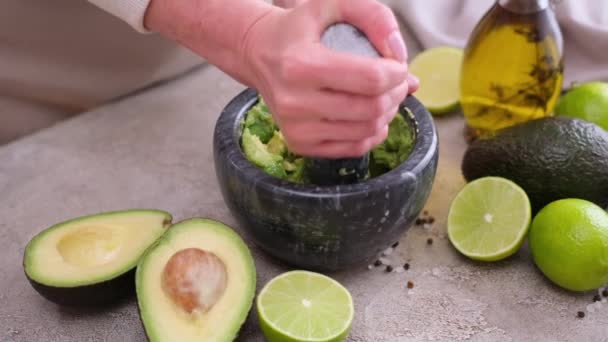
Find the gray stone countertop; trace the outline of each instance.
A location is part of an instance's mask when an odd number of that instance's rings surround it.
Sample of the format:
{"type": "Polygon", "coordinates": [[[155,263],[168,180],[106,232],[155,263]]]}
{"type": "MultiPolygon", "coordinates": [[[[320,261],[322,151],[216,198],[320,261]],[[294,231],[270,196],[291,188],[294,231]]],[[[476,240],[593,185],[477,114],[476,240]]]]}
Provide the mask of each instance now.
{"type": "MultiPolygon", "coordinates": [[[[49,225],[73,217],[102,211],[143,207],[164,209],[172,213],[176,221],[191,217],[207,217],[221,220],[242,232],[224,204],[214,174],[212,154],[212,133],[215,121],[221,110],[243,87],[212,67],[206,67],[183,78],[109,105],[0,148],[0,329],[0,341],[145,341],[134,298],[116,307],[100,312],[69,309],[52,304],[37,294],[27,282],[22,269],[23,249],[32,236],[49,225]]],[[[462,136],[462,118],[458,114],[436,119],[439,132],[441,153],[437,177],[426,209],[437,219],[431,228],[412,226],[390,258],[397,264],[408,262],[412,267],[404,273],[385,273],[382,269],[368,270],[366,266],[332,275],[350,290],[355,300],[356,313],[349,341],[391,342],[416,341],[608,341],[608,309],[607,305],[580,320],[575,314],[591,303],[593,293],[575,295],[561,290],[552,285],[536,270],[526,247],[510,259],[492,264],[475,263],[462,257],[452,248],[446,236],[446,215],[451,201],[464,182],[460,173],[460,162],[465,146],[462,136]],[[414,282],[414,289],[408,290],[407,281],[414,282]],[[435,240],[431,246],[425,243],[430,236],[435,240]]],[[[289,269],[250,244],[256,262],[259,290],[271,277],[289,269]]],[[[239,341],[263,341],[253,310],[242,330],[239,341]]]]}

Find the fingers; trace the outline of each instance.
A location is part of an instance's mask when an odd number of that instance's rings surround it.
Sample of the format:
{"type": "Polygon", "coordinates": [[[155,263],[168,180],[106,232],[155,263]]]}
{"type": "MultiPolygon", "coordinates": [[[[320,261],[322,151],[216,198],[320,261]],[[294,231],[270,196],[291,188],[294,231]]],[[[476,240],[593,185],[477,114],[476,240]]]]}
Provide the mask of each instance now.
{"type": "Polygon", "coordinates": [[[318,49],[318,56],[322,62],[318,63],[317,77],[315,77],[318,87],[357,94],[370,95],[376,95],[381,94],[393,88],[403,82],[407,77],[407,66],[388,59],[374,59],[342,53],[333,52],[328,49],[318,49]]]}
{"type": "Polygon", "coordinates": [[[391,58],[404,64],[407,60],[407,50],[400,33],[398,23],[391,9],[377,0],[310,0],[306,2],[306,9],[310,16],[315,18],[322,29],[337,22],[346,22],[362,30],[383,57],[391,58]]]}
{"type": "Polygon", "coordinates": [[[325,120],[321,121],[306,121],[295,124],[285,125],[282,129],[284,135],[289,137],[289,142],[293,144],[303,143],[310,144],[317,144],[324,141],[347,141],[354,142],[366,139],[376,135],[388,124],[389,114],[374,120],[360,122],[344,121],[329,121],[325,120]]]}
{"type": "Polygon", "coordinates": [[[291,10],[283,11],[261,22],[251,34],[250,45],[257,47],[251,58],[253,84],[265,98],[277,123],[282,131],[288,146],[295,153],[305,156],[333,158],[355,157],[363,155],[383,141],[388,133],[388,125],[396,113],[399,105],[408,94],[417,90],[420,84],[415,77],[408,74],[406,49],[400,34],[397,22],[391,10],[376,0],[275,0],[276,4],[302,3],[291,10]],[[347,22],[362,30],[385,58],[370,58],[332,50],[322,45],[321,38],[324,29],[337,22],[347,22]]]}
{"type": "Polygon", "coordinates": [[[368,0],[337,0],[338,10],[342,20],[351,24],[363,31],[382,56],[394,59],[402,63],[407,62],[407,50],[399,29],[398,23],[391,9],[378,1],[368,0]]]}
{"type": "Polygon", "coordinates": [[[283,51],[281,69],[284,79],[297,81],[302,84],[319,88],[365,95],[376,95],[386,92],[407,79],[407,66],[404,62],[407,56],[397,23],[391,10],[376,0],[309,0],[293,14],[316,22],[316,28],[308,27],[307,32],[314,31],[314,36],[306,36],[313,40],[307,44],[293,44],[290,49],[283,51]],[[389,58],[380,58],[374,59],[333,50],[326,47],[321,43],[322,32],[330,25],[341,21],[347,22],[363,30],[382,55],[389,58]],[[396,53],[400,54],[397,58],[396,53]]]}
{"type": "Polygon", "coordinates": [[[289,147],[293,152],[305,156],[312,156],[332,158],[355,157],[363,155],[385,139],[388,131],[388,126],[398,112],[399,106],[407,95],[409,86],[406,81],[384,95],[376,97],[355,96],[343,93],[324,92],[318,93],[311,93],[305,97],[294,98],[286,107],[287,101],[276,101],[279,105],[275,111],[277,120],[289,147]]]}
{"type": "Polygon", "coordinates": [[[361,156],[385,140],[390,123],[398,113],[398,105],[379,118],[367,122],[331,121],[326,120],[322,121],[291,122],[281,128],[291,151],[306,156],[329,157],[336,158],[361,156]]]}
{"type": "Polygon", "coordinates": [[[284,62],[281,66],[282,77],[299,85],[350,93],[368,95],[377,95],[385,92],[403,82],[407,77],[407,66],[388,59],[374,59],[337,52],[325,48],[320,45],[308,48],[306,52],[295,49],[289,52],[283,58],[284,62]]]}
{"type": "Polygon", "coordinates": [[[287,95],[279,95],[276,99],[274,109],[281,117],[287,120],[301,121],[316,120],[349,121],[367,121],[374,120],[383,116],[393,108],[397,107],[405,98],[408,93],[409,83],[403,82],[384,94],[376,96],[371,96],[355,95],[346,93],[329,91],[313,91],[302,94],[300,93],[298,97],[287,95]]]}
{"type": "Polygon", "coordinates": [[[349,141],[334,141],[322,142],[316,145],[306,144],[297,144],[290,145],[290,149],[301,155],[320,158],[353,158],[362,156],[384,141],[388,134],[388,126],[384,126],[377,134],[373,136],[360,141],[351,142],[349,141]]]}
{"type": "Polygon", "coordinates": [[[420,83],[419,79],[414,75],[413,74],[409,74],[407,78],[408,88],[408,90],[410,94],[415,92],[419,89],[420,83]]]}

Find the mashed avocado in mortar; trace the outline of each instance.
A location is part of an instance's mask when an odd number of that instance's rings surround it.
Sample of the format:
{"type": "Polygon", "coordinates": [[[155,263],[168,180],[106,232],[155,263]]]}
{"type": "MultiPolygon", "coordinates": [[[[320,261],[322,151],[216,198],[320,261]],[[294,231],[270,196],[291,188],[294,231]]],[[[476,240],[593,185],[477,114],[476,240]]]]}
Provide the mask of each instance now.
{"type": "MultiPolygon", "coordinates": [[[[304,170],[305,159],[292,153],[288,150],[282,134],[262,98],[259,98],[257,104],[250,109],[241,123],[243,129],[241,144],[243,151],[248,160],[272,176],[297,183],[308,183],[304,170]]],[[[400,115],[396,115],[390,124],[388,136],[383,143],[374,148],[370,153],[369,178],[376,177],[393,169],[405,161],[409,156],[413,148],[415,137],[414,131],[409,123],[400,115]]]]}

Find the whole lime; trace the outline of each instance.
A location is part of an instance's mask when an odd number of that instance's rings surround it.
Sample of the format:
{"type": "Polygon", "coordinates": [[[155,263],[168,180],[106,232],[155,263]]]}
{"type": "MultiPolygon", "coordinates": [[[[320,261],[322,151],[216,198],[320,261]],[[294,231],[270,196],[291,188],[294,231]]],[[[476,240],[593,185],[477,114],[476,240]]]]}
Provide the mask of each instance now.
{"type": "Polygon", "coordinates": [[[545,276],[560,287],[573,291],[586,291],[598,288],[608,283],[608,214],[600,207],[591,202],[579,199],[561,199],[553,202],[544,207],[534,218],[529,233],[529,242],[534,261],[545,276]]]}
{"type": "Polygon", "coordinates": [[[567,116],[577,118],[594,123],[608,131],[608,82],[587,82],[573,87],[560,98],[554,112],[558,116],[567,116]]]}

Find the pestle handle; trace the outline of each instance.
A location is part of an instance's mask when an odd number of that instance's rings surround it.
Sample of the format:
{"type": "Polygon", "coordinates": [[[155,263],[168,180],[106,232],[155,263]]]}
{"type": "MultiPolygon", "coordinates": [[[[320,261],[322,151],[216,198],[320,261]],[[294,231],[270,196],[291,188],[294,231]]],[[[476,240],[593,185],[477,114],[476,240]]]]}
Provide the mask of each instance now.
{"type": "MultiPolygon", "coordinates": [[[[355,183],[366,178],[369,170],[369,152],[359,158],[328,159],[308,158],[306,161],[306,170],[311,183],[318,185],[331,185],[350,184],[355,183]]],[[[346,52],[358,55],[372,57],[382,57],[368,39],[364,33],[352,25],[345,23],[337,23],[329,27],[323,34],[321,41],[325,46],[331,49],[342,52],[346,52]]]]}

